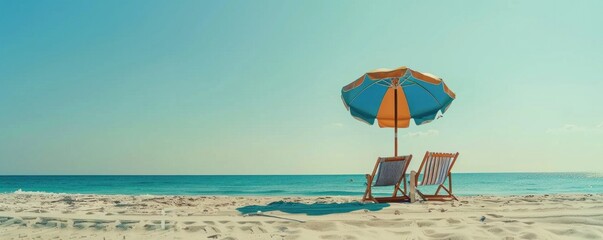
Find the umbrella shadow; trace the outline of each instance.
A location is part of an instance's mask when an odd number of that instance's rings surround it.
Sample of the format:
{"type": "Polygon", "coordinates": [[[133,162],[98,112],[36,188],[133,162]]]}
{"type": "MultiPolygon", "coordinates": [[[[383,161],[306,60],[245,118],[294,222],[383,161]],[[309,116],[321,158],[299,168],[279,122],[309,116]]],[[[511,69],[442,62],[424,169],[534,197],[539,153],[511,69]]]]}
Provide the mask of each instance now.
{"type": "Polygon", "coordinates": [[[261,205],[253,205],[237,208],[238,211],[243,214],[251,214],[261,212],[279,211],[294,214],[304,214],[314,216],[323,215],[352,212],[353,211],[359,210],[378,211],[391,205],[384,203],[362,203],[358,202],[340,203],[316,203],[310,204],[294,202],[276,201],[263,206],[261,205]]]}

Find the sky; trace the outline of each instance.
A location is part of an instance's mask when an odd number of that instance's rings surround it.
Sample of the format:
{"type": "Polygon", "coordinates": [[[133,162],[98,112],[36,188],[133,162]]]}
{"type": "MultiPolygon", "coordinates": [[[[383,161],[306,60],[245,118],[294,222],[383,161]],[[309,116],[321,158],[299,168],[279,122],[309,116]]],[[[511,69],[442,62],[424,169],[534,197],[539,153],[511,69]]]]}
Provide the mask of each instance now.
{"type": "Polygon", "coordinates": [[[458,96],[444,117],[427,124],[399,130],[399,153],[414,155],[410,168],[416,170],[425,151],[460,152],[455,172],[553,172],[574,171],[603,172],[603,110],[598,106],[602,103],[603,35],[603,1],[387,1],[310,0],[304,1],[151,1],[20,1],[0,0],[0,174],[356,174],[371,171],[376,157],[393,155],[393,129],[367,125],[352,118],[340,99],[341,88],[372,69],[406,66],[441,77],[458,96]]]}

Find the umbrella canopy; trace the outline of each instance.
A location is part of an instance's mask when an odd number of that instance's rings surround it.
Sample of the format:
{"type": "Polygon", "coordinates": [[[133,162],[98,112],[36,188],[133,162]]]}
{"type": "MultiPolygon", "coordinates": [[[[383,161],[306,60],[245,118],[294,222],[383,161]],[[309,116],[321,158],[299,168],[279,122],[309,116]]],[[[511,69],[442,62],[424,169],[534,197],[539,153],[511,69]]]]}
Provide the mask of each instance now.
{"type": "Polygon", "coordinates": [[[407,128],[410,124],[410,119],[414,119],[416,125],[424,124],[434,120],[439,112],[445,113],[456,96],[447,86],[442,79],[430,74],[416,71],[406,67],[402,67],[395,69],[380,69],[369,72],[363,75],[355,81],[343,87],[341,93],[344,104],[354,118],[371,125],[377,120],[380,127],[390,127],[395,128],[395,153],[397,156],[397,128],[407,128]]]}

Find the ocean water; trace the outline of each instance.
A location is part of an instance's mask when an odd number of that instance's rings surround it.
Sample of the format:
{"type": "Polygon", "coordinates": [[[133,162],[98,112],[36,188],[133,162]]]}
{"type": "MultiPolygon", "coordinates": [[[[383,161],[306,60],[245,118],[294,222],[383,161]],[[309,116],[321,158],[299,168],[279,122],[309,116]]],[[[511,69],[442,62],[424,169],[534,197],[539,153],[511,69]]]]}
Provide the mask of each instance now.
{"type": "MultiPolygon", "coordinates": [[[[241,195],[264,196],[318,196],[322,195],[341,196],[361,196],[365,189],[365,180],[364,175],[192,175],[179,175],[175,176],[161,175],[127,175],[123,176],[113,175],[94,176],[77,175],[75,176],[0,176],[0,193],[29,192],[100,194],[153,195],[241,195]]],[[[453,177],[453,191],[459,196],[476,195],[517,195],[567,193],[603,193],[603,174],[581,173],[455,173],[453,177]]],[[[376,196],[391,194],[393,187],[378,187],[373,190],[376,196]]]]}

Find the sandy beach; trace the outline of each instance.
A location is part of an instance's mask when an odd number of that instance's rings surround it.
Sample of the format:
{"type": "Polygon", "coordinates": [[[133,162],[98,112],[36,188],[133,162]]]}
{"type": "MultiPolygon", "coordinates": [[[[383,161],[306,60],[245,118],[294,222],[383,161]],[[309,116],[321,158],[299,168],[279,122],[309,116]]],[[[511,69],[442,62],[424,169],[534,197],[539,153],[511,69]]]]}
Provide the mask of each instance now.
{"type": "Polygon", "coordinates": [[[359,200],[352,197],[222,197],[200,196],[145,196],[12,193],[0,195],[0,239],[222,239],[603,239],[603,194],[513,196],[504,197],[488,196],[461,197],[459,202],[420,202],[412,204],[393,204],[378,211],[359,210],[346,213],[321,215],[291,214],[278,211],[264,212],[260,215],[240,213],[237,208],[250,205],[264,205],[277,201],[312,204],[317,203],[347,203],[359,200]]]}

